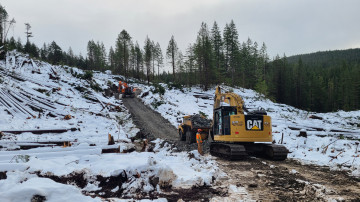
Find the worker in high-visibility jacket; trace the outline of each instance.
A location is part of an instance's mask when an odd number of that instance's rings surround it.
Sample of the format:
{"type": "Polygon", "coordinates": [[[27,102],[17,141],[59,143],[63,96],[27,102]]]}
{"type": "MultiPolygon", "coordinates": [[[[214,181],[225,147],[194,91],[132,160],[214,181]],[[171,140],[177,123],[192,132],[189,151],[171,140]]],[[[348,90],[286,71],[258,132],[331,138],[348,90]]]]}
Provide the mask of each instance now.
{"type": "Polygon", "coordinates": [[[196,134],[196,139],[198,146],[198,151],[200,155],[205,155],[203,154],[202,143],[203,142],[202,139],[201,134],[202,130],[200,129],[198,129],[198,132],[196,134]]]}
{"type": "Polygon", "coordinates": [[[124,82],[123,84],[122,93],[125,93],[126,88],[128,87],[127,83],[124,82]]]}
{"type": "Polygon", "coordinates": [[[118,92],[121,93],[122,93],[122,81],[119,81],[118,92]]]}

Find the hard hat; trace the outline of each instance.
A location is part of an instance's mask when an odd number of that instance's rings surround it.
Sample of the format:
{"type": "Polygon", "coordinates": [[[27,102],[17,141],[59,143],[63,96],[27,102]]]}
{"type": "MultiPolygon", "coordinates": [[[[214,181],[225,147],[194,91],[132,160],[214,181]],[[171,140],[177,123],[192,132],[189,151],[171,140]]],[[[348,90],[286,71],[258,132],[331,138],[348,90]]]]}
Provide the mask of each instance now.
{"type": "Polygon", "coordinates": [[[123,81],[119,81],[119,84],[123,83],[121,82],[123,81]]]}
{"type": "Polygon", "coordinates": [[[198,129],[198,132],[201,132],[202,130],[203,129],[198,129]]]}

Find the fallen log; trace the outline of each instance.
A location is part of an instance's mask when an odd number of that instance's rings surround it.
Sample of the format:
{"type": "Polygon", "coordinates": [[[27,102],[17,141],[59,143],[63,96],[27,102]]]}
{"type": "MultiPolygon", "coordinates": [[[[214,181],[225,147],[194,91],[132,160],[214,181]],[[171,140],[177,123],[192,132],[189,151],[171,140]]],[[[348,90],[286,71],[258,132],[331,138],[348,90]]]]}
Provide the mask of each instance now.
{"type": "Polygon", "coordinates": [[[208,100],[212,99],[212,96],[208,95],[192,95],[196,98],[198,98],[208,100]]]}
{"type": "Polygon", "coordinates": [[[334,132],[347,133],[357,133],[355,131],[351,131],[341,130],[335,129],[331,129],[330,132],[334,132]]]}
{"type": "Polygon", "coordinates": [[[100,153],[120,153],[120,146],[116,146],[118,147],[108,147],[102,148],[102,152],[100,153]]]}
{"type": "Polygon", "coordinates": [[[314,119],[323,120],[323,118],[315,115],[310,115],[309,117],[310,119],[314,119]]]}
{"type": "Polygon", "coordinates": [[[39,130],[41,129],[35,130],[0,130],[0,131],[4,133],[19,134],[29,132],[35,134],[52,133],[63,133],[69,131],[75,131],[79,129],[75,128],[71,128],[69,129],[47,129],[39,130]]]}
{"type": "Polygon", "coordinates": [[[289,129],[294,130],[301,130],[302,128],[295,127],[291,126],[288,126],[289,129]]]}
{"type": "Polygon", "coordinates": [[[50,144],[59,146],[63,146],[64,143],[68,143],[67,144],[72,142],[76,142],[76,140],[52,140],[50,141],[0,141],[0,145],[13,144],[50,144]]]}
{"type": "Polygon", "coordinates": [[[52,144],[22,144],[17,146],[21,147],[20,148],[20,150],[27,150],[35,148],[44,147],[53,147],[58,145],[52,144]]]}

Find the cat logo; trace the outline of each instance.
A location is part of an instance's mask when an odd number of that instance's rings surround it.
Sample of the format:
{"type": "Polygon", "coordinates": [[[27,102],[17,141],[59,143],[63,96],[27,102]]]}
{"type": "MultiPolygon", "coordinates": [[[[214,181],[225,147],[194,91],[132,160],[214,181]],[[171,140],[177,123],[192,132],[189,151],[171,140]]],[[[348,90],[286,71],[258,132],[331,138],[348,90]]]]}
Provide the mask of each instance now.
{"type": "Polygon", "coordinates": [[[261,116],[246,116],[246,125],[245,123],[246,127],[246,130],[261,131],[263,130],[263,117],[261,116]]]}

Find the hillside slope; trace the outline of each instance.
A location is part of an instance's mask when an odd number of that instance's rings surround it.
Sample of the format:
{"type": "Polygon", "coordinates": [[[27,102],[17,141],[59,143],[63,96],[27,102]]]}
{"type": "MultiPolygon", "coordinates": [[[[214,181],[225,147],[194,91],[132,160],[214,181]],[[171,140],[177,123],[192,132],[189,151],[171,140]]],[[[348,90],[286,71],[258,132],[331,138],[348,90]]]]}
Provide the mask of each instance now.
{"type": "Polygon", "coordinates": [[[171,189],[169,194],[165,191],[170,187],[181,190],[190,188],[194,186],[209,186],[221,174],[211,157],[201,157],[195,152],[174,152],[169,144],[159,139],[148,143],[143,139],[136,136],[139,131],[134,124],[128,111],[123,105],[122,101],[104,97],[101,92],[96,91],[107,88],[107,84],[117,81],[112,75],[98,73],[90,74],[76,68],[57,66],[31,59],[21,53],[11,52],[8,56],[6,61],[0,61],[0,129],[1,133],[0,142],[0,193],[2,201],[28,201],[32,199],[52,201],[101,201],[108,198],[159,198],[174,195],[179,198],[177,192],[171,189]],[[114,145],[108,145],[108,135],[112,135],[115,141],[114,145]]]}
{"type": "Polygon", "coordinates": [[[290,56],[286,58],[288,62],[292,64],[297,63],[301,57],[302,62],[307,65],[318,65],[320,64],[324,66],[339,65],[340,65],[344,62],[348,63],[349,64],[359,64],[360,62],[360,48],[355,48],[357,49],[338,50],[328,51],[321,51],[313,53],[303,54],[292,56],[290,56]]]}

